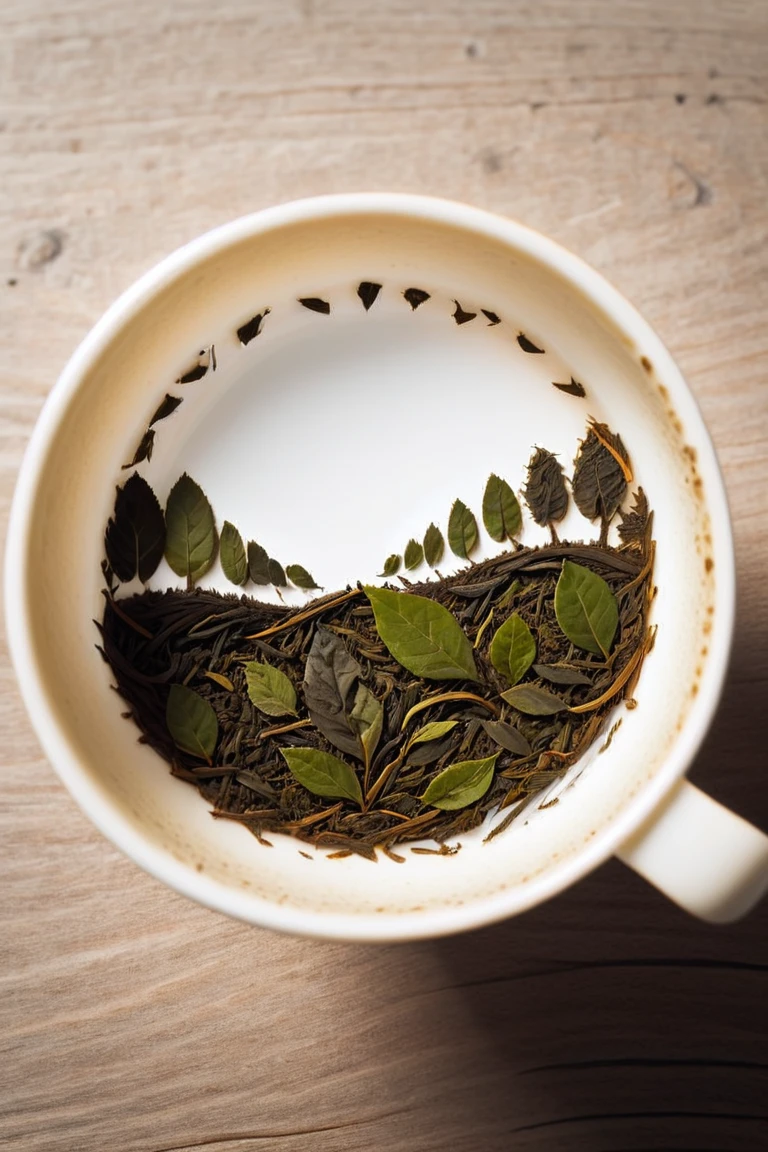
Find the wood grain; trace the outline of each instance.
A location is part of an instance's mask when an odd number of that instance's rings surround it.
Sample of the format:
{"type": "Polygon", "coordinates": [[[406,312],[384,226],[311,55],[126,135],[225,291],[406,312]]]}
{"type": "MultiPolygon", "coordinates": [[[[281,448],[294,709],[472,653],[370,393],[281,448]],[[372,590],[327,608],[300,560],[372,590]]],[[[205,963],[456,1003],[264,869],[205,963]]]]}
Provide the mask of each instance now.
{"type": "MultiPolygon", "coordinates": [[[[768,613],[763,580],[768,551],[768,327],[764,316],[768,281],[768,7],[760,0],[423,2],[328,0],[150,2],[7,0],[0,10],[0,406],[0,513],[5,521],[19,460],[41,405],[69,354],[114,296],[176,245],[230,218],[294,196],[367,187],[426,192],[462,199],[520,218],[583,255],[641,307],[678,359],[702,407],[721,460],[732,505],[741,596],[733,663],[721,712],[692,777],[731,807],[768,827],[763,727],[768,669],[768,613]]],[[[726,930],[688,919],[615,862],[555,901],[509,923],[461,938],[397,947],[366,948],[289,939],[227,921],[172,894],[124,859],[87,824],[43,760],[24,716],[4,648],[0,668],[4,740],[0,818],[0,1146],[30,1152],[235,1152],[279,1148],[285,1152],[611,1150],[686,1149],[755,1152],[768,1146],[768,1055],[765,1045],[768,907],[726,930]]]]}

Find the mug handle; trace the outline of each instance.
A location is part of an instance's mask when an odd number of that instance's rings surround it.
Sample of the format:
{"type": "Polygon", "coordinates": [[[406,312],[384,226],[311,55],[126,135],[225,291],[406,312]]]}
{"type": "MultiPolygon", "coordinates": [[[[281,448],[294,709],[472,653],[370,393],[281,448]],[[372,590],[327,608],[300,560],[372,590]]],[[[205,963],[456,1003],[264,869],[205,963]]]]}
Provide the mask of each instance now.
{"type": "Polygon", "coordinates": [[[768,836],[683,779],[653,814],[617,851],[618,858],[683,908],[701,919],[715,923],[728,923],[745,915],[768,890],[768,836]]]}

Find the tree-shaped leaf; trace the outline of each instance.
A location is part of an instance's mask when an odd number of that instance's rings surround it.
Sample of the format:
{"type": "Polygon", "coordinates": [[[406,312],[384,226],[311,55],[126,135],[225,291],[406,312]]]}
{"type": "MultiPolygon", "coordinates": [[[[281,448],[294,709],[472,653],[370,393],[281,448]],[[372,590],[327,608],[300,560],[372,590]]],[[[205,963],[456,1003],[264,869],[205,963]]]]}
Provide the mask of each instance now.
{"type": "Polygon", "coordinates": [[[139,474],[135,473],[126,482],[124,486],[117,488],[113,517],[108,522],[105,535],[105,550],[110,567],[119,580],[127,582],[137,575],[144,583],[152,576],[163,556],[165,544],[165,523],[162,510],[152,489],[139,474]]]}
{"type": "Polygon", "coordinates": [[[528,465],[528,480],[522,492],[534,520],[542,526],[548,526],[563,519],[568,509],[568,495],[561,465],[553,454],[545,449],[537,448],[528,465]]]}

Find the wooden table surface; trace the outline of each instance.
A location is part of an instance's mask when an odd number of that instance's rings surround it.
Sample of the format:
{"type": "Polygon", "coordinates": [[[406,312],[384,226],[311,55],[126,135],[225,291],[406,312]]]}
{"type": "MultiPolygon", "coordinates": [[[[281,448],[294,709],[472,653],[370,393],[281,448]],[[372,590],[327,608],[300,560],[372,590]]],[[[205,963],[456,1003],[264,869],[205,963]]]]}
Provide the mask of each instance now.
{"type": "MultiPolygon", "coordinates": [[[[675,354],[703,410],[722,462],[733,513],[741,594],[734,657],[722,708],[692,775],[697,783],[764,828],[768,826],[765,735],[768,628],[765,589],[768,533],[768,5],[765,0],[573,2],[346,0],[177,0],[5,1],[0,10],[0,506],[6,519],[18,464],[40,407],[68,356],[111,300],[164,254],[212,226],[275,202],[330,190],[389,189],[441,194],[510,214],[553,236],[594,264],[641,308],[675,354]]],[[[168,891],[122,856],[87,823],[38,751],[3,649],[0,666],[3,731],[0,825],[0,1147],[38,1152],[254,1152],[583,1150],[763,1152],[768,1146],[768,904],[734,927],[713,928],[691,920],[615,861],[549,905],[500,926],[452,939],[387,948],[300,941],[231,922],[168,891]]]]}

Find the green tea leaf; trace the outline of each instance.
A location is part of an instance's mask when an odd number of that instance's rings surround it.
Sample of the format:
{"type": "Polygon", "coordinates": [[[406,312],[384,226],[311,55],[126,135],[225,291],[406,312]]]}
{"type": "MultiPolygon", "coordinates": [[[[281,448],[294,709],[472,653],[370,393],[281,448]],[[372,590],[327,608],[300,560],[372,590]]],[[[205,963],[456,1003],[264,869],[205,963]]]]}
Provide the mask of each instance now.
{"type": "Polygon", "coordinates": [[[492,664],[501,675],[512,685],[517,684],[534,661],[536,654],[536,643],[530,628],[518,614],[514,613],[498,628],[492,639],[489,653],[492,664]]]}
{"type": "Polygon", "coordinates": [[[492,473],[487,483],[483,499],[482,515],[485,526],[490,536],[497,542],[503,542],[506,538],[511,540],[519,535],[522,525],[522,514],[516,495],[507,482],[492,473]]]}
{"type": "Polygon", "coordinates": [[[248,563],[244,544],[241,535],[235,526],[228,521],[224,521],[220,538],[220,560],[225,577],[232,583],[238,586],[245,584],[248,578],[248,563]]]}
{"type": "Polygon", "coordinates": [[[270,579],[270,583],[277,587],[287,587],[287,580],[285,572],[279,562],[272,558],[268,559],[268,570],[270,579]]]}
{"type": "Polygon", "coordinates": [[[568,707],[561,699],[544,689],[526,684],[513,687],[500,694],[501,698],[523,714],[539,716],[551,715],[564,710],[568,707]]]}
{"type": "Polygon", "coordinates": [[[548,526],[563,519],[568,509],[568,494],[561,465],[553,454],[545,449],[537,448],[532,456],[527,468],[528,474],[527,482],[523,490],[523,494],[534,521],[539,525],[548,526]]]}
{"type": "Polygon", "coordinates": [[[474,680],[478,678],[471,644],[454,616],[444,607],[433,600],[415,595],[382,588],[367,586],[364,590],[373,608],[377,630],[381,639],[395,660],[414,675],[429,679],[474,680]]]}
{"type": "Polygon", "coordinates": [[[319,588],[311,574],[302,566],[297,564],[287,565],[285,571],[287,576],[292,583],[303,590],[314,590],[319,588]]]}
{"type": "Polygon", "coordinates": [[[445,547],[443,535],[434,523],[431,523],[426,531],[423,543],[424,555],[428,565],[434,569],[440,562],[443,556],[445,547]]]}
{"type": "Polygon", "coordinates": [[[528,741],[517,728],[505,721],[483,721],[482,726],[490,738],[501,747],[519,757],[524,757],[530,755],[532,750],[528,741]]]}
{"type": "Polygon", "coordinates": [[[170,491],[166,507],[166,529],[165,558],[174,572],[179,576],[185,577],[190,587],[210,569],[216,557],[218,541],[213,511],[203,491],[185,472],[170,491]]]}
{"type": "MultiPolygon", "coordinates": [[[[359,729],[351,725],[350,718],[355,707],[363,670],[339,636],[321,624],[316,631],[307,658],[304,675],[304,697],[312,722],[333,745],[348,754],[365,759],[365,750],[359,729]]],[[[365,698],[361,696],[360,709],[365,712],[366,705],[365,698]]]]}
{"type": "Polygon", "coordinates": [[[478,760],[459,762],[445,769],[432,780],[421,798],[424,803],[443,810],[457,810],[468,806],[481,798],[490,788],[499,752],[490,757],[478,760]]]}
{"type": "Polygon", "coordinates": [[[404,553],[404,563],[406,570],[412,570],[418,567],[423,561],[424,555],[423,546],[414,539],[411,539],[406,546],[404,553]]]}
{"type": "Polygon", "coordinates": [[[171,684],[166,707],[166,721],[169,732],[176,746],[190,754],[211,763],[218,737],[218,721],[213,708],[205,699],[192,689],[180,684],[171,684]]]}
{"type": "Polygon", "coordinates": [[[393,554],[389,556],[385,562],[382,573],[378,574],[382,577],[389,577],[395,575],[399,571],[402,561],[400,554],[393,554]]]}
{"type": "Polygon", "coordinates": [[[117,488],[113,517],[108,522],[105,534],[105,549],[108,562],[115,576],[123,582],[129,582],[136,574],[144,583],[152,576],[164,554],[165,540],[165,524],[162,510],[152,489],[138,473],[134,473],[123,486],[117,488]]]}
{"type": "Polygon", "coordinates": [[[353,705],[348,717],[349,726],[357,734],[363,749],[363,758],[366,765],[370,763],[379,741],[383,725],[383,705],[373,694],[365,684],[359,683],[353,705]]]}
{"type": "Polygon", "coordinates": [[[263,586],[271,583],[269,567],[269,555],[263,547],[254,541],[249,541],[247,548],[248,567],[250,578],[255,584],[263,586]]]}
{"type": "Polygon", "coordinates": [[[564,559],[562,570],[556,586],[554,600],[556,617],[561,629],[573,644],[587,651],[608,656],[615,636],[618,624],[618,607],[616,599],[607,583],[598,575],[585,567],[564,559]]]}
{"type": "Polygon", "coordinates": [[[450,513],[448,527],[448,543],[454,554],[460,558],[467,559],[477,544],[478,538],[478,526],[474,515],[461,500],[457,499],[454,503],[450,513]]]}
{"type": "Polygon", "coordinates": [[[436,740],[441,738],[453,729],[459,721],[453,720],[437,721],[428,723],[421,728],[411,738],[408,743],[409,748],[415,745],[436,740]]]}
{"type": "Polygon", "coordinates": [[[537,676],[554,684],[579,685],[591,685],[592,680],[579,669],[567,664],[554,664],[550,665],[534,663],[533,670],[537,676]]]}
{"type": "Polygon", "coordinates": [[[244,669],[249,699],[260,712],[272,717],[297,714],[297,696],[292,683],[282,671],[268,664],[252,661],[244,664],[244,669]]]}
{"type": "Polygon", "coordinates": [[[305,747],[280,750],[291,772],[297,781],[309,791],[315,795],[333,799],[348,799],[362,806],[362,793],[359,781],[352,767],[335,756],[312,748],[305,747]]]}

